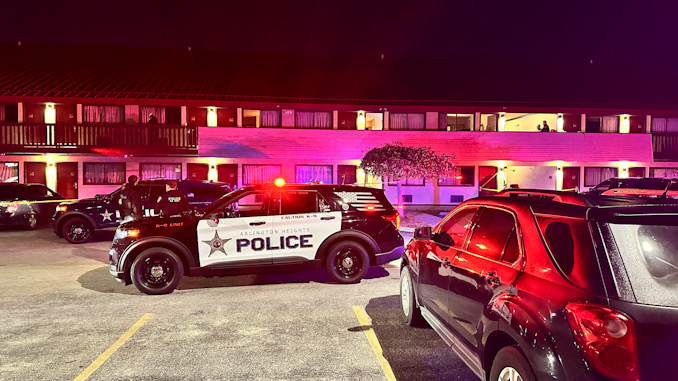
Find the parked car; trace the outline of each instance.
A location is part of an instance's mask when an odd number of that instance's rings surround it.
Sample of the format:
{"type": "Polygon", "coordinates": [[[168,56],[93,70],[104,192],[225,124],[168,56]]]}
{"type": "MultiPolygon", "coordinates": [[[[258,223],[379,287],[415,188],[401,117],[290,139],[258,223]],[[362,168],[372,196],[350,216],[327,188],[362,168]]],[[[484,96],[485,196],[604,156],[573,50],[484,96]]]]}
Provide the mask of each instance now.
{"type": "Polygon", "coordinates": [[[133,283],[140,291],[149,294],[170,294],[178,285],[183,275],[196,276],[207,276],[268,271],[295,271],[307,268],[324,267],[331,278],[338,283],[352,283],[361,281],[370,265],[380,265],[399,258],[403,250],[403,239],[397,228],[399,217],[397,212],[385,197],[383,190],[365,187],[337,185],[288,184],[283,186],[259,185],[241,188],[216,201],[198,214],[165,218],[151,218],[121,224],[113,240],[109,254],[110,272],[115,278],[127,284],[133,283]]]}
{"type": "Polygon", "coordinates": [[[55,206],[63,200],[62,196],[41,184],[0,183],[0,225],[7,226],[5,225],[21,226],[27,229],[34,229],[41,223],[47,222],[51,219],[55,206]]]}
{"type": "Polygon", "coordinates": [[[613,177],[602,182],[591,189],[586,193],[595,194],[623,196],[667,197],[674,197],[678,196],[678,180],[674,179],[639,177],[629,177],[625,178],[619,177],[613,177]]]}
{"type": "MultiPolygon", "coordinates": [[[[121,189],[119,188],[107,195],[97,195],[92,198],[81,199],[73,202],[66,202],[59,204],[54,213],[54,221],[53,226],[55,234],[69,242],[75,244],[87,242],[95,232],[105,230],[112,230],[118,227],[120,220],[119,206],[118,201],[121,189]]],[[[230,189],[226,184],[221,183],[193,180],[178,181],[178,190],[185,194],[190,208],[196,210],[202,209],[215,200],[228,193],[230,189]]],[[[165,184],[167,180],[160,179],[156,180],[143,180],[139,182],[138,187],[142,200],[142,209],[146,217],[156,215],[155,208],[158,197],[166,192],[165,184]]]]}
{"type": "Polygon", "coordinates": [[[676,200],[633,197],[612,197],[552,191],[512,190],[493,196],[467,200],[454,209],[435,226],[417,229],[403,254],[400,289],[404,318],[410,326],[426,321],[482,380],[667,380],[678,374],[675,349],[678,338],[678,204],[676,200]]]}

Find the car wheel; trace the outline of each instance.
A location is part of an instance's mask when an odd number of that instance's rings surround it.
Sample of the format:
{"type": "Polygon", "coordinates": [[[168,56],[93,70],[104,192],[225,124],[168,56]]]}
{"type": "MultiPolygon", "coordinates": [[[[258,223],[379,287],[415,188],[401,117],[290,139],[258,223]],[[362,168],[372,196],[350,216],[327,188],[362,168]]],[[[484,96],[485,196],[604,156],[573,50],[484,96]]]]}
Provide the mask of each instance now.
{"type": "Polygon", "coordinates": [[[416,302],[414,290],[412,281],[409,269],[407,267],[403,267],[401,271],[400,282],[400,289],[401,305],[406,324],[415,327],[420,327],[424,325],[424,321],[419,308],[416,302]]]}
{"type": "Polygon", "coordinates": [[[182,261],[175,253],[168,249],[160,247],[144,250],[134,261],[131,268],[132,279],[135,286],[142,292],[151,295],[168,294],[174,291],[180,282],[184,272],[184,267],[182,261]]]}
{"type": "Polygon", "coordinates": [[[336,243],[327,250],[326,255],[325,267],[327,272],[332,279],[339,283],[355,283],[360,281],[366,273],[369,266],[369,257],[364,247],[356,242],[350,241],[336,243]]]}
{"type": "Polygon", "coordinates": [[[526,358],[516,346],[503,347],[498,353],[493,360],[490,376],[490,381],[535,381],[536,378],[526,358]]]}
{"type": "Polygon", "coordinates": [[[26,230],[35,230],[38,224],[37,215],[34,213],[30,213],[25,216],[25,219],[24,226],[26,230]]]}
{"type": "Polygon", "coordinates": [[[87,242],[91,237],[93,232],[93,228],[88,221],[81,217],[75,217],[66,221],[62,227],[62,235],[66,240],[68,242],[72,244],[79,244],[87,242]]]}

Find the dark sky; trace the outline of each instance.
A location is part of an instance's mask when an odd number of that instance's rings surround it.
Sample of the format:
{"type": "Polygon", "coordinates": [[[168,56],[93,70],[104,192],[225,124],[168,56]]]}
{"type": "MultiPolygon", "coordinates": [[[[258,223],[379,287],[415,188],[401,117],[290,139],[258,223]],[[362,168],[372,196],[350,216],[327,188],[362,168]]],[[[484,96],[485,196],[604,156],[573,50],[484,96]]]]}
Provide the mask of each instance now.
{"type": "Polygon", "coordinates": [[[467,0],[463,1],[351,1],[300,1],[290,0],[268,1],[134,1],[124,0],[102,1],[0,1],[0,43],[49,43],[81,45],[178,47],[207,48],[220,50],[380,57],[443,58],[454,60],[581,61],[677,62],[674,44],[678,36],[677,7],[667,0],[655,5],[645,1],[586,2],[545,0],[530,2],[510,0],[498,1],[467,0]]]}

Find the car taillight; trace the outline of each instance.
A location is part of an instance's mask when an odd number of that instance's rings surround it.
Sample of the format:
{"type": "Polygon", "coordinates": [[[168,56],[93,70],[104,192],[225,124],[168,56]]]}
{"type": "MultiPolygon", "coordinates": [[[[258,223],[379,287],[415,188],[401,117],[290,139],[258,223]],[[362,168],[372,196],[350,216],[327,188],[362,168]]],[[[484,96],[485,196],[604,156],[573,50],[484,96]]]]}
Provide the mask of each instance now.
{"type": "Polygon", "coordinates": [[[576,342],[583,353],[584,357],[591,365],[595,369],[605,376],[619,380],[637,381],[639,377],[639,363],[635,327],[630,317],[618,311],[607,307],[585,303],[569,303],[565,308],[570,327],[575,337],[576,342]]]}
{"type": "Polygon", "coordinates": [[[10,203],[12,204],[8,204],[6,209],[5,212],[6,213],[13,213],[17,211],[19,207],[19,203],[10,203]]]}
{"type": "Polygon", "coordinates": [[[391,215],[385,215],[381,217],[384,219],[392,223],[397,228],[395,229],[399,229],[400,219],[399,213],[396,210],[395,214],[391,215]]]}

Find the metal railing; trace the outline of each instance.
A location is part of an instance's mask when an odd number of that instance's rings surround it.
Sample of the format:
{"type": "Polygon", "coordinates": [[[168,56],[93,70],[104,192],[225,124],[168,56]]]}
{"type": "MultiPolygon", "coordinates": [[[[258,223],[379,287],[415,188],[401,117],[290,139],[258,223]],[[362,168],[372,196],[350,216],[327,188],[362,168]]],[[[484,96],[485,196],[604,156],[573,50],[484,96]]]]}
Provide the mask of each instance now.
{"type": "Polygon", "coordinates": [[[193,150],[197,149],[198,137],[198,128],[185,126],[156,124],[155,125],[139,124],[31,124],[0,122],[0,147],[45,148],[97,148],[120,147],[150,147],[164,149],[180,149],[193,150]]]}

